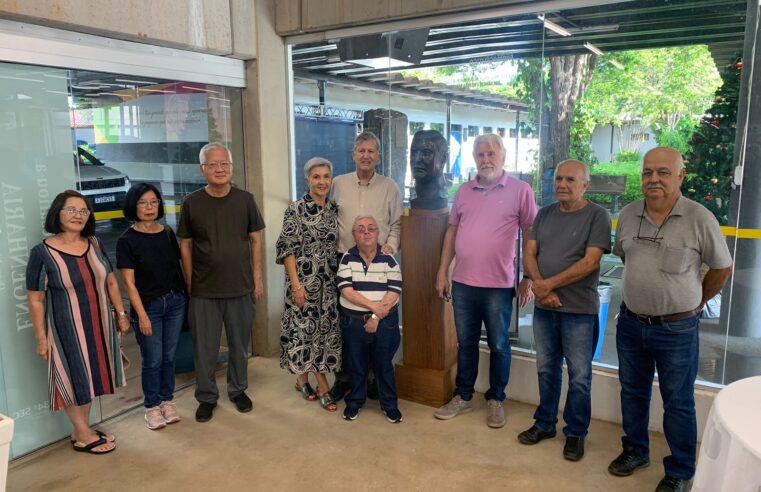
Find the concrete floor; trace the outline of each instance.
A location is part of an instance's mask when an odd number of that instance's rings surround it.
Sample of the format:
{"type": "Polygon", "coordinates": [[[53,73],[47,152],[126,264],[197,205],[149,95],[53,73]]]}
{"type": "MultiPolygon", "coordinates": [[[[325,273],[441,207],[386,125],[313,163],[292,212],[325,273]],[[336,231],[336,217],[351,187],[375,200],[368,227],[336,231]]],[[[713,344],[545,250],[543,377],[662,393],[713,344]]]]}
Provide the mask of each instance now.
{"type": "MultiPolygon", "coordinates": [[[[106,489],[111,491],[226,490],[426,490],[595,491],[639,492],[653,490],[663,474],[661,459],[668,450],[662,435],[652,434],[651,466],[624,479],[607,474],[607,465],[620,451],[620,426],[600,421],[593,421],[587,441],[587,455],[577,464],[562,459],[562,436],[530,447],[519,444],[516,435],[531,425],[534,406],[508,401],[506,405],[507,425],[498,431],[485,426],[485,405],[479,394],[475,411],[445,422],[434,419],[431,408],[401,400],[404,423],[394,425],[386,422],[375,401],[369,401],[355,422],[344,421],[339,412],[332,414],[321,409],[318,403],[304,401],[293,388],[294,377],[279,368],[277,359],[260,357],[250,360],[249,371],[254,410],[248,414],[239,414],[228,399],[221,399],[212,421],[201,425],[192,419],[196,406],[191,387],[178,393],[176,399],[183,421],[156,432],[145,428],[142,409],[133,410],[100,426],[118,436],[118,450],[105,456],[93,456],[73,452],[66,440],[10,464],[7,491],[73,491],[106,489]]],[[[218,380],[224,394],[224,374],[218,380]]]]}

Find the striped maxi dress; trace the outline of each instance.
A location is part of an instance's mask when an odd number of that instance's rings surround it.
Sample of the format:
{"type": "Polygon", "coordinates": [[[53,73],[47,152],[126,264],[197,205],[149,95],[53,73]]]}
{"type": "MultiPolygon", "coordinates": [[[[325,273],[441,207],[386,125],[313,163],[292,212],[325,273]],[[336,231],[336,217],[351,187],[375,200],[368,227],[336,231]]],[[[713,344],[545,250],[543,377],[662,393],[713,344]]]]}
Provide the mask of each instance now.
{"type": "MultiPolygon", "coordinates": [[[[43,241],[31,250],[26,273],[27,289],[33,291],[45,291],[45,307],[46,331],[49,350],[48,365],[48,386],[51,409],[57,411],[71,405],[79,406],[89,403],[97,396],[114,393],[115,388],[125,384],[120,348],[108,297],[106,279],[112,268],[110,261],[89,242],[87,251],[81,256],[69,254],[56,249],[43,241]]],[[[101,252],[103,248],[99,241],[101,252]]]]}

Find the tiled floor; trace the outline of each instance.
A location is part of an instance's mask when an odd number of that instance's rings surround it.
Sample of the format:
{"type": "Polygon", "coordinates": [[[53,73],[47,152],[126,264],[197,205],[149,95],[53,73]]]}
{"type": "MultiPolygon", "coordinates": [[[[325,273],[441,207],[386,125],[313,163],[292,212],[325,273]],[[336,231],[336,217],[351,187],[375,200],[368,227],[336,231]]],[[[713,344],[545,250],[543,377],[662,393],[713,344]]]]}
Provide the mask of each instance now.
{"type": "MultiPolygon", "coordinates": [[[[479,396],[475,411],[448,421],[436,421],[431,414],[434,409],[402,400],[403,424],[388,424],[374,401],[369,401],[355,422],[342,421],[339,413],[331,414],[321,409],[317,403],[304,401],[293,388],[294,377],[279,368],[277,358],[255,358],[248,364],[254,411],[240,415],[226,398],[221,399],[212,420],[202,425],[192,420],[196,404],[191,387],[177,394],[177,404],[184,421],[159,431],[146,430],[141,408],[107,422],[103,428],[118,435],[118,450],[102,457],[73,452],[66,440],[9,465],[8,491],[68,491],[101,490],[117,491],[276,490],[371,490],[400,491],[415,490],[588,492],[593,491],[641,492],[653,490],[662,476],[661,458],[668,450],[662,435],[652,434],[651,466],[626,479],[609,476],[605,467],[620,452],[620,426],[594,420],[587,442],[587,454],[581,462],[571,463],[562,458],[563,439],[559,437],[529,448],[520,444],[515,436],[530,426],[533,406],[514,402],[507,402],[507,426],[497,430],[485,426],[485,405],[479,396]]],[[[224,394],[224,374],[218,380],[224,394]]]]}

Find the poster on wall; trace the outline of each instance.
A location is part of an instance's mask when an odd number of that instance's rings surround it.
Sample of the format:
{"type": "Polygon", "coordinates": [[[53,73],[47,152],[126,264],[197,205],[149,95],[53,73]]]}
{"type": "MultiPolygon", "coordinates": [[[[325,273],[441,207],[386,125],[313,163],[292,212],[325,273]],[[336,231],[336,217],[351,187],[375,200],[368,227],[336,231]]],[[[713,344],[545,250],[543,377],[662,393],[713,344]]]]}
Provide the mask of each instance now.
{"type": "Polygon", "coordinates": [[[13,458],[63,437],[71,430],[63,412],[53,413],[49,409],[47,383],[47,363],[36,355],[36,343],[28,308],[25,275],[30,248],[42,240],[44,217],[55,194],[68,188],[75,189],[75,165],[69,119],[67,75],[66,70],[0,63],[0,154],[2,158],[0,176],[0,298],[0,412],[14,419],[15,430],[11,448],[13,458]]]}

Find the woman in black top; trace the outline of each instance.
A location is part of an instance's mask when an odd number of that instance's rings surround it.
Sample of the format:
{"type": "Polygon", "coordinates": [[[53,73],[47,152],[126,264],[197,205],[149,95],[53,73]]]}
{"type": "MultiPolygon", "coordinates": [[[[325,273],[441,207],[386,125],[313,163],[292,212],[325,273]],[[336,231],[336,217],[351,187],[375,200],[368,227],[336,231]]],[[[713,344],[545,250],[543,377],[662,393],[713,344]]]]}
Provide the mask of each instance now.
{"type": "Polygon", "coordinates": [[[145,418],[149,429],[159,429],[180,420],[172,401],[175,383],[174,368],[175,353],[185,314],[186,299],[178,245],[173,229],[156,222],[165,215],[161,194],[155,186],[145,183],[135,183],[127,193],[124,214],[127,219],[134,221],[133,225],[122,234],[117,243],[117,266],[121,271],[130,301],[132,322],[142,357],[142,386],[144,394],[145,418]]]}

